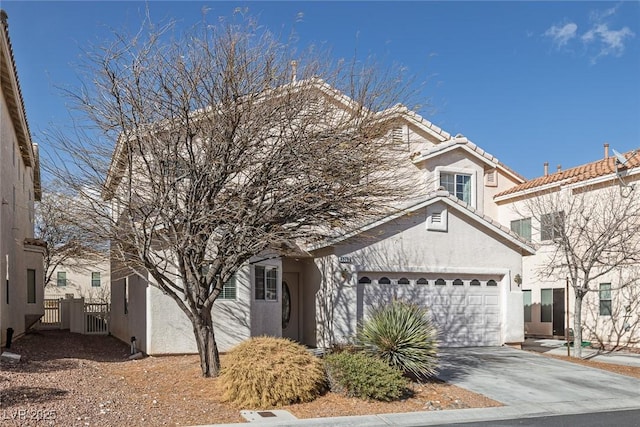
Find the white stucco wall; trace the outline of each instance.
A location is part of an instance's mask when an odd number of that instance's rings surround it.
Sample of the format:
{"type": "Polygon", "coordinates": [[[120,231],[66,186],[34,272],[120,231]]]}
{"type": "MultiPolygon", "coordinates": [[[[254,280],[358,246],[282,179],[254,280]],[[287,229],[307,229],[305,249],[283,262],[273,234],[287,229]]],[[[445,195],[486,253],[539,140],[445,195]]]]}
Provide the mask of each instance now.
{"type": "Polygon", "coordinates": [[[499,279],[501,343],[523,342],[523,314],[522,293],[513,280],[516,274],[522,274],[522,259],[519,249],[484,226],[480,226],[454,210],[448,208],[448,228],[446,232],[428,231],[425,224],[427,212],[426,208],[364,233],[370,237],[362,236],[339,245],[329,253],[320,254],[314,262],[330,281],[322,287],[317,302],[333,308],[328,314],[318,318],[320,335],[318,345],[326,345],[329,340],[336,342],[349,340],[355,333],[358,321],[364,316],[363,294],[357,283],[357,272],[416,273],[466,276],[493,277],[499,279]],[[345,257],[349,262],[340,263],[340,257],[345,257]]]}
{"type": "MultiPolygon", "coordinates": [[[[637,309],[627,320],[635,328],[622,332],[622,325],[625,321],[622,310],[634,300],[638,301],[636,295],[640,292],[636,284],[635,291],[615,289],[622,282],[619,271],[615,271],[610,274],[597,278],[591,285],[591,289],[598,289],[600,283],[612,283],[612,301],[619,314],[615,316],[600,316],[598,308],[598,291],[588,294],[583,305],[584,338],[590,340],[605,337],[622,344],[627,343],[634,345],[640,345],[640,320],[637,309]]],[[[531,321],[524,324],[526,334],[533,336],[552,336],[553,322],[541,322],[541,300],[542,289],[565,289],[566,283],[562,273],[549,277],[545,268],[550,261],[550,257],[554,250],[553,244],[541,242],[539,222],[533,216],[532,221],[532,241],[539,246],[535,255],[523,258],[522,289],[531,292],[531,321]]],[[[530,204],[538,197],[534,194],[530,194],[525,197],[516,198],[500,202],[498,219],[504,226],[509,227],[511,221],[532,216],[530,204]]],[[[575,299],[573,290],[569,288],[569,327],[574,328],[575,299]]],[[[595,185],[582,188],[592,194],[606,197],[609,190],[601,185],[595,185]]],[[[622,274],[638,274],[633,272],[640,269],[640,265],[627,267],[622,274]]],[[[573,194],[571,188],[563,188],[562,193],[566,198],[573,194]]],[[[630,182],[638,182],[637,175],[624,178],[630,182]]],[[[562,323],[566,326],[566,311],[562,323]]],[[[533,209],[539,212],[542,208],[538,207],[533,209]]],[[[612,183],[617,186],[617,180],[612,183]]]]}
{"type": "MultiPolygon", "coordinates": [[[[0,86],[1,95],[0,110],[0,195],[2,202],[0,209],[0,275],[2,282],[0,289],[0,341],[3,346],[6,341],[7,328],[14,329],[14,338],[25,332],[26,315],[31,319],[35,316],[43,314],[42,272],[43,268],[41,249],[26,247],[23,239],[33,237],[33,206],[35,199],[33,166],[27,166],[21,155],[16,136],[17,131],[9,114],[6,99],[7,95],[0,86]],[[27,303],[27,269],[36,269],[36,303],[32,304],[27,303]]],[[[2,41],[4,49],[4,31],[2,31],[2,41]]],[[[3,62],[2,67],[8,66],[3,62]]]]}
{"type": "Polygon", "coordinates": [[[107,302],[110,300],[110,263],[108,258],[94,265],[87,265],[81,268],[62,264],[57,267],[52,274],[51,279],[45,290],[45,298],[52,299],[65,298],[66,295],[73,294],[75,298],[83,297],[86,301],[107,302]],[[66,286],[58,286],[57,281],[57,273],[60,271],[66,273],[67,281],[66,286]],[[100,272],[100,286],[96,287],[92,286],[92,272],[100,272]]]}

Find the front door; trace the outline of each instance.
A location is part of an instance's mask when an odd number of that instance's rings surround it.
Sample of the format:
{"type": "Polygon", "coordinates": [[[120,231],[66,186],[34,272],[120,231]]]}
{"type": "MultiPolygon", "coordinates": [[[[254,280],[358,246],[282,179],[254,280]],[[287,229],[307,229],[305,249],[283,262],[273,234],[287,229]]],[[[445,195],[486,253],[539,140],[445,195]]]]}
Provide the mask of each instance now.
{"type": "Polygon", "coordinates": [[[553,315],[552,320],[553,336],[565,336],[565,293],[563,288],[553,288],[553,315]]]}
{"type": "Polygon", "coordinates": [[[299,286],[298,273],[283,273],[282,292],[282,336],[299,342],[299,286]]]}

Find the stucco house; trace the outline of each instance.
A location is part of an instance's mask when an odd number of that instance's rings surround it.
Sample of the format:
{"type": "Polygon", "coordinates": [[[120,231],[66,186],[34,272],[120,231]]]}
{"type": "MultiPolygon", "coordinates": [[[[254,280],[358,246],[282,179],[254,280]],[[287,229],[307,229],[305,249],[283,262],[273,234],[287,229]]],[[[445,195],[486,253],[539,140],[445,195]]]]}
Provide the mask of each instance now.
{"type": "Polygon", "coordinates": [[[59,299],[73,296],[73,298],[83,298],[88,302],[110,302],[110,260],[107,258],[97,261],[85,261],[77,262],[73,260],[59,265],[53,271],[50,282],[45,288],[44,297],[47,299],[59,299]]]}
{"type": "Polygon", "coordinates": [[[8,328],[12,330],[14,338],[23,333],[44,314],[43,303],[43,254],[44,248],[42,242],[34,239],[34,202],[40,199],[41,194],[39,165],[37,145],[32,143],[8,30],[7,15],[4,11],[0,11],[0,88],[2,95],[2,103],[0,115],[0,151],[0,195],[1,199],[0,214],[0,274],[3,278],[0,288],[0,320],[1,344],[5,346],[8,328]]]}
{"type": "MultiPolygon", "coordinates": [[[[217,343],[223,352],[247,337],[265,334],[288,337],[313,347],[326,347],[352,338],[360,321],[366,317],[373,306],[393,298],[404,298],[429,307],[439,328],[441,344],[447,346],[489,346],[521,343],[524,339],[524,315],[523,296],[518,281],[522,274],[522,259],[536,253],[531,244],[497,220],[499,207],[494,200],[495,195],[527,181],[461,135],[453,136],[413,112],[403,108],[394,108],[394,129],[390,134],[402,155],[399,167],[405,168],[418,184],[411,200],[391,215],[314,246],[298,242],[300,248],[292,253],[262,253],[250,260],[225,287],[214,307],[217,343]]],[[[191,323],[172,300],[150,284],[154,280],[146,274],[114,274],[117,269],[112,266],[111,298],[111,333],[126,342],[135,337],[139,349],[149,354],[194,353],[196,348],[191,323]]],[[[325,89],[323,96],[345,96],[325,89]]]]}
{"type": "MultiPolygon", "coordinates": [[[[537,248],[536,255],[523,258],[522,290],[524,294],[525,314],[525,334],[534,337],[565,337],[567,325],[573,329],[575,306],[575,293],[571,286],[567,287],[567,279],[550,277],[544,274],[544,269],[554,251],[552,242],[555,237],[552,227],[554,218],[563,219],[571,213],[562,211],[544,213],[544,197],[555,197],[564,202],[556,205],[560,209],[564,203],[578,214],[593,215],[596,223],[607,213],[594,202],[598,198],[601,203],[613,205],[617,200],[632,203],[637,207],[640,196],[638,184],[640,180],[640,152],[636,150],[621,154],[609,152],[609,144],[604,144],[604,157],[592,162],[563,170],[559,166],[557,171],[549,173],[547,163],[542,176],[514,186],[497,194],[494,199],[498,207],[499,218],[502,223],[518,233],[537,248]],[[585,206],[571,207],[568,203],[582,199],[585,206]],[[532,211],[537,211],[538,215],[532,215],[532,211]],[[545,217],[550,220],[543,224],[545,217]]],[[[593,291],[585,296],[582,313],[583,339],[602,346],[640,346],[640,263],[627,262],[622,268],[616,268],[595,280],[590,286],[593,291]]],[[[600,272],[596,268],[592,272],[592,276],[600,272]]],[[[628,235],[629,240],[640,237],[628,235]]]]}

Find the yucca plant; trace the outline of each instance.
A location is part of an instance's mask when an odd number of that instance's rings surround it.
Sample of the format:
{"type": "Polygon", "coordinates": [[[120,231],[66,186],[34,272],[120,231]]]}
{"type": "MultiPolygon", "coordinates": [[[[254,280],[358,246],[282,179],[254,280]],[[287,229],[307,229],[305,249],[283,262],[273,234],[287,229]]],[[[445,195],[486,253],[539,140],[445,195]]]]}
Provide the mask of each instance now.
{"type": "Polygon", "coordinates": [[[397,300],[372,310],[368,319],[360,325],[357,335],[357,342],[364,347],[366,351],[384,360],[390,365],[419,378],[425,378],[435,375],[437,364],[437,331],[431,320],[427,309],[417,305],[397,300]]]}
{"type": "Polygon", "coordinates": [[[234,347],[228,354],[227,361],[220,372],[219,383],[225,399],[245,408],[263,409],[311,401],[320,395],[325,386],[325,375],[321,361],[302,346],[286,338],[264,337],[254,337],[234,347]]]}

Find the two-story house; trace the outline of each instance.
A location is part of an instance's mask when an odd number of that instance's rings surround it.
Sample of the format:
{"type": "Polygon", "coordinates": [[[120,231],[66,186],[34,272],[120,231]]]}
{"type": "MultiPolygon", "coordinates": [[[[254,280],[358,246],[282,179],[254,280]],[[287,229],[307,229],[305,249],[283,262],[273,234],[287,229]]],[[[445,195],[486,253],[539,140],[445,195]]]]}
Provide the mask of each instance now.
{"type": "Polygon", "coordinates": [[[604,347],[637,346],[640,342],[640,265],[638,261],[640,220],[637,215],[640,210],[640,152],[634,150],[627,153],[610,153],[609,144],[604,144],[604,157],[593,162],[550,173],[545,163],[543,175],[500,192],[494,196],[500,221],[537,247],[535,256],[523,258],[522,286],[525,308],[525,334],[536,337],[566,337],[574,326],[575,294],[568,269],[562,267],[551,274],[549,266],[567,264],[566,259],[557,259],[557,239],[568,238],[575,252],[569,255],[579,278],[578,286],[582,286],[586,271],[591,280],[582,307],[583,339],[604,347]],[[620,242],[629,255],[608,253],[609,249],[617,251],[621,248],[620,242]],[[609,257],[625,260],[618,264],[607,261],[609,257]],[[624,209],[631,209],[631,215],[626,214],[624,209]],[[622,228],[612,232],[620,224],[622,228]],[[623,241],[613,243],[610,239],[623,241]]]}
{"type": "MultiPolygon", "coordinates": [[[[402,156],[392,167],[405,168],[417,184],[413,197],[392,215],[358,227],[321,244],[310,246],[300,242],[302,250],[286,255],[274,251],[254,257],[225,286],[215,305],[216,338],[221,352],[249,337],[265,334],[288,337],[310,346],[324,347],[352,339],[358,325],[374,306],[394,298],[402,298],[429,307],[440,332],[440,342],[447,346],[488,346],[521,343],[524,339],[524,309],[519,280],[522,276],[522,259],[535,253],[531,244],[497,221],[498,207],[493,199],[496,194],[523,183],[525,179],[460,135],[454,137],[412,111],[397,107],[383,115],[394,121],[394,128],[390,135],[402,156]]],[[[114,274],[118,269],[112,267],[112,288],[111,333],[126,342],[134,335],[139,348],[149,354],[186,353],[197,351],[190,322],[171,299],[151,284],[154,279],[143,274],[114,274]]],[[[320,90],[322,96],[345,97],[333,90],[320,90]]],[[[117,177],[109,176],[107,182],[119,182],[117,177]]]]}
{"type": "Polygon", "coordinates": [[[34,203],[41,197],[39,164],[37,145],[32,143],[8,30],[8,17],[4,11],[0,11],[0,88],[2,95],[2,102],[0,116],[0,196],[1,200],[0,213],[0,302],[0,328],[2,346],[6,343],[8,330],[15,337],[23,333],[44,314],[43,303],[43,247],[41,242],[34,239],[34,203]]]}

